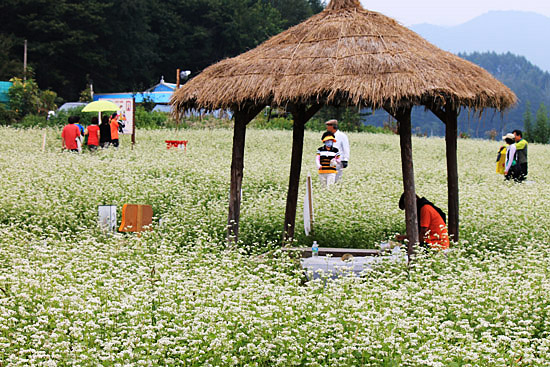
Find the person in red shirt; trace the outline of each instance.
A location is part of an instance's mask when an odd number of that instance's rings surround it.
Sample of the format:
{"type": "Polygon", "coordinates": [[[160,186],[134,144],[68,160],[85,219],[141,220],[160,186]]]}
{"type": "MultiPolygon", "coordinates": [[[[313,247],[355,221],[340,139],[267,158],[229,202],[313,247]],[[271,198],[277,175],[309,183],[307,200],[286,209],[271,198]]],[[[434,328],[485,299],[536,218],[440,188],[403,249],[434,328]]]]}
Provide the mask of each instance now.
{"type": "MultiPolygon", "coordinates": [[[[416,197],[418,222],[419,228],[419,237],[422,245],[431,247],[431,249],[442,250],[448,249],[450,244],[446,222],[446,216],[444,212],[425,198],[421,198],[417,195],[416,197]]],[[[404,198],[404,194],[402,195],[399,202],[399,207],[402,211],[405,209],[404,198]]],[[[402,241],[407,237],[399,234],[395,239],[402,241]]]]}
{"type": "Polygon", "coordinates": [[[91,121],[91,125],[86,129],[85,134],[88,138],[87,144],[89,149],[93,151],[97,150],[99,143],[100,129],[98,125],[98,117],[94,116],[91,121]]]}
{"type": "Polygon", "coordinates": [[[63,149],[66,149],[72,151],[78,152],[78,146],[77,139],[80,139],[81,134],[79,129],[76,125],[81,119],[77,116],[70,116],[68,119],[68,123],[63,129],[61,134],[62,140],[62,145],[63,149]]]}
{"type": "Polygon", "coordinates": [[[119,134],[118,130],[119,126],[118,119],[118,115],[115,111],[115,113],[113,113],[110,120],[111,138],[111,143],[114,147],[118,147],[119,145],[119,134]]]}

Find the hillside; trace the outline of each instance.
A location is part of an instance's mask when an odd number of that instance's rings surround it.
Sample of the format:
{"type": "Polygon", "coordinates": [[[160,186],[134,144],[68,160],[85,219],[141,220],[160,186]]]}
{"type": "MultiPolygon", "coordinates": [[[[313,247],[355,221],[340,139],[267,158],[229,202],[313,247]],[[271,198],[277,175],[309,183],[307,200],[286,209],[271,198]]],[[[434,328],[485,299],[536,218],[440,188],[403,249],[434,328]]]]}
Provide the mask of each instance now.
{"type": "MultiPolygon", "coordinates": [[[[495,110],[488,110],[479,118],[473,115],[468,118],[468,111],[463,111],[459,117],[459,132],[467,133],[473,137],[486,138],[488,131],[494,129],[501,134],[516,128],[523,128],[523,114],[529,101],[531,105],[531,110],[534,114],[541,102],[550,107],[550,73],[543,71],[522,56],[518,56],[510,53],[500,54],[493,52],[474,53],[458,55],[484,68],[514,91],[518,97],[518,105],[502,115],[495,110]]],[[[433,135],[444,135],[444,124],[429,112],[425,112],[423,108],[415,108],[413,112],[413,126],[418,133],[433,135]]],[[[366,123],[377,126],[382,126],[388,119],[388,115],[382,111],[376,111],[375,116],[368,116],[366,123]]]]}
{"type": "Polygon", "coordinates": [[[543,70],[550,71],[550,51],[548,37],[550,33],[550,18],[536,13],[516,11],[491,11],[462,24],[451,27],[446,27],[427,24],[412,25],[410,28],[432,43],[443,49],[455,53],[470,52],[480,52],[493,51],[499,53],[511,53],[525,56],[527,60],[538,66],[543,70]]]}

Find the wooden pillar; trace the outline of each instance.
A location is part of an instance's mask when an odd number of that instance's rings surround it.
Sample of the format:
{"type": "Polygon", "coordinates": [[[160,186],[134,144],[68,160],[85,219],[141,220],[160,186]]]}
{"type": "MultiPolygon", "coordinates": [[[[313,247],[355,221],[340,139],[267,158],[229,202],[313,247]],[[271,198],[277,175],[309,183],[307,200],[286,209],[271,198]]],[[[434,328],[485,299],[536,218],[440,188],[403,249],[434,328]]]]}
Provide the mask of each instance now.
{"type": "Polygon", "coordinates": [[[413,161],[412,148],[412,138],[411,115],[412,107],[402,107],[394,110],[386,109],[399,123],[399,128],[402,166],[403,182],[405,197],[405,213],[407,238],[408,240],[407,251],[409,262],[414,254],[414,245],[419,243],[419,235],[416,198],[413,161]]]}
{"type": "Polygon", "coordinates": [[[227,236],[228,242],[232,242],[236,243],[238,239],[242,183],[244,164],[244,153],[245,143],[246,125],[261,111],[261,107],[255,106],[252,107],[248,106],[234,112],[234,117],[235,121],[234,125],[233,148],[232,153],[231,174],[229,208],[228,219],[227,236]]]}
{"type": "Polygon", "coordinates": [[[457,242],[459,239],[459,192],[458,175],[457,152],[457,126],[458,112],[457,108],[451,107],[451,103],[449,100],[444,108],[432,106],[430,109],[446,126],[445,134],[446,148],[448,195],[448,208],[447,225],[450,237],[452,240],[457,242]]]}
{"type": "Polygon", "coordinates": [[[307,109],[305,105],[291,105],[289,109],[293,117],[293,136],[290,173],[285,214],[284,233],[284,243],[287,244],[293,240],[295,231],[295,223],[297,203],[303,151],[303,142],[305,125],[310,118],[320,109],[321,105],[314,105],[307,109]]]}
{"type": "Polygon", "coordinates": [[[459,192],[458,175],[457,152],[457,124],[458,112],[456,108],[446,108],[445,114],[446,116],[446,128],[445,135],[448,182],[448,208],[449,212],[447,225],[450,237],[452,240],[458,242],[459,238],[459,192]]]}

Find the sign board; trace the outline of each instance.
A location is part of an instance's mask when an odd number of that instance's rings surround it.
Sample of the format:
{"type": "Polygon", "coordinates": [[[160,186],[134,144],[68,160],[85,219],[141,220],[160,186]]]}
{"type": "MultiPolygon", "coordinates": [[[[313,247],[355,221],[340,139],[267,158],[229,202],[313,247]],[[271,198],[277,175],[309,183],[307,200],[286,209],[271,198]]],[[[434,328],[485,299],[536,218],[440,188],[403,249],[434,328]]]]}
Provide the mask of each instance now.
{"type": "Polygon", "coordinates": [[[119,110],[117,111],[118,115],[118,119],[119,123],[123,124],[124,128],[122,132],[124,134],[132,134],[134,130],[133,131],[134,119],[134,100],[131,98],[99,98],[102,99],[108,100],[119,106],[119,110]]]}
{"type": "Polygon", "coordinates": [[[124,204],[122,210],[122,217],[121,224],[119,228],[119,232],[140,232],[146,229],[151,229],[152,219],[153,213],[151,205],[124,204]]]}
{"type": "Polygon", "coordinates": [[[116,217],[116,206],[112,205],[99,205],[98,208],[98,217],[99,225],[103,230],[111,232],[115,232],[117,222],[116,217]]]}
{"type": "Polygon", "coordinates": [[[306,193],[304,199],[303,212],[304,224],[304,228],[306,236],[309,236],[313,229],[314,214],[313,205],[312,181],[310,175],[308,175],[306,183],[306,193]]]}

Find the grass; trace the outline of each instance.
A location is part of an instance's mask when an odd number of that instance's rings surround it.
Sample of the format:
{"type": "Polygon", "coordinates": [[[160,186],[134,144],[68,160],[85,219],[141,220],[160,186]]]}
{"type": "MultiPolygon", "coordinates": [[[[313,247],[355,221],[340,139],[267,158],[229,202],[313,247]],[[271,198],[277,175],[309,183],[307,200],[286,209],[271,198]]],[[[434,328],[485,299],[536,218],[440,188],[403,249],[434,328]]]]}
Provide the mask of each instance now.
{"type": "MultiPolygon", "coordinates": [[[[545,366],[549,358],[550,267],[548,181],[548,147],[534,144],[529,147],[530,184],[505,183],[493,170],[498,143],[478,140],[459,140],[458,150],[460,179],[461,239],[450,254],[422,254],[410,269],[396,263],[368,270],[362,278],[341,278],[334,282],[314,281],[303,284],[304,276],[293,260],[278,251],[266,259],[255,255],[280,246],[290,159],[291,131],[247,131],[240,245],[227,249],[225,240],[232,133],[229,129],[138,131],[135,149],[124,136],[121,149],[81,155],[62,153],[58,129],[0,130],[0,363],[7,366],[215,365],[392,366],[545,366]],[[97,204],[114,204],[120,209],[124,203],[151,204],[155,213],[154,230],[139,236],[109,236],[97,228],[97,204]],[[165,139],[189,140],[187,152],[165,149],[165,139]],[[46,152],[41,152],[42,134],[47,133],[46,152]]],[[[320,134],[306,131],[302,183],[309,172],[314,177],[315,238],[307,238],[298,227],[297,245],[308,246],[316,239],[322,247],[372,247],[404,229],[404,215],[396,206],[402,187],[398,136],[361,133],[349,133],[352,155],[342,183],[327,191],[321,190],[313,167],[320,134]]],[[[413,138],[416,190],[446,211],[445,141],[435,138],[413,138]]],[[[301,185],[298,214],[304,192],[301,185]]]]}

